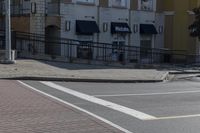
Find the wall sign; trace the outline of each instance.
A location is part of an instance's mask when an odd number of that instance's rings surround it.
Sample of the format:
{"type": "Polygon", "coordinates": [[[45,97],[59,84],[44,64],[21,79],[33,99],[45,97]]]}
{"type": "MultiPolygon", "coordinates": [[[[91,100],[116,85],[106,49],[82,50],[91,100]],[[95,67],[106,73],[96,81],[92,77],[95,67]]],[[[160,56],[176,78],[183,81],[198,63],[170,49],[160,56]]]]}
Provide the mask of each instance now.
{"type": "Polygon", "coordinates": [[[129,32],[129,28],[125,27],[121,27],[117,26],[115,27],[115,31],[120,32],[129,32]]]}

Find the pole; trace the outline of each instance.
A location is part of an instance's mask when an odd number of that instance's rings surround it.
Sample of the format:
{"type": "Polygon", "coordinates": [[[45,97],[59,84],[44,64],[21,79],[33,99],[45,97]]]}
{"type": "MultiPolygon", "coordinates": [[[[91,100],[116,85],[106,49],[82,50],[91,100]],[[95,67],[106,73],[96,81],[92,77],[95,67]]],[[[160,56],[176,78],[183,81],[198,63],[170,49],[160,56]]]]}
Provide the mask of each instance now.
{"type": "Polygon", "coordinates": [[[5,0],[5,4],[6,16],[6,36],[5,34],[6,38],[5,37],[6,41],[6,61],[8,62],[12,62],[11,53],[12,52],[11,47],[11,21],[10,6],[10,0],[5,0]]]}

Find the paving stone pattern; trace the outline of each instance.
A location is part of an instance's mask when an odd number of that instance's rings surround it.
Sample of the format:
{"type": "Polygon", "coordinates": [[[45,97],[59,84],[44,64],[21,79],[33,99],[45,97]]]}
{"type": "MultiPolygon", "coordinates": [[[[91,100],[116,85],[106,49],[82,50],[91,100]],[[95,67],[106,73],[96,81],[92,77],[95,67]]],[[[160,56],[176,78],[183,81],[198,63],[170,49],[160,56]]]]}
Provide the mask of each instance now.
{"type": "Polygon", "coordinates": [[[60,103],[44,96],[27,88],[15,81],[0,80],[0,133],[119,133],[122,132],[110,126],[99,120],[92,117],[69,106],[60,103]]]}

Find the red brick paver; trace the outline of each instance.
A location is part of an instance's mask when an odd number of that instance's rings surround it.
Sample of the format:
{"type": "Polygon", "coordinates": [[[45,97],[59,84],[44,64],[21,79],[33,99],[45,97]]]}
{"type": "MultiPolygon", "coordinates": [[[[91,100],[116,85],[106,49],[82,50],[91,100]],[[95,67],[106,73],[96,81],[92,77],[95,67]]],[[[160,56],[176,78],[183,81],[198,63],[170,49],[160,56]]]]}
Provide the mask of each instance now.
{"type": "Polygon", "coordinates": [[[122,132],[118,130],[97,119],[92,117],[69,106],[61,104],[51,99],[37,93],[23,86],[16,81],[0,80],[0,133],[118,133],[122,132]]]}

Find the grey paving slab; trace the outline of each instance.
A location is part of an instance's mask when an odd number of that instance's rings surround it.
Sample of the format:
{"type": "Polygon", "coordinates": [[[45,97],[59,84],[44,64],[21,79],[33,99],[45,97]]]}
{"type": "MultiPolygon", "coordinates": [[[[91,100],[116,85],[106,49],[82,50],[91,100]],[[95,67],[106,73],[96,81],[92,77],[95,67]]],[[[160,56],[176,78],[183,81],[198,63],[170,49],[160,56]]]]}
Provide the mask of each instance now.
{"type": "Polygon", "coordinates": [[[87,79],[92,81],[99,80],[103,81],[106,80],[110,80],[110,81],[114,80],[121,81],[119,80],[128,81],[163,81],[169,73],[166,71],[159,71],[155,69],[139,69],[127,68],[123,67],[123,68],[118,67],[102,66],[89,65],[81,64],[74,64],[55,62],[42,61],[30,60],[17,60],[16,64],[10,65],[0,64],[0,78],[17,78],[22,77],[36,79],[40,80],[41,79],[45,80],[46,79],[51,79],[55,80],[58,79],[62,80],[69,79],[74,80],[72,79],[83,80],[87,80],[87,79]]]}

